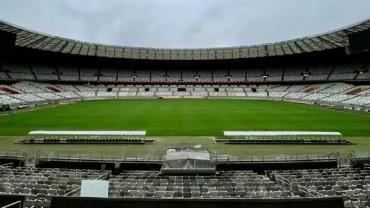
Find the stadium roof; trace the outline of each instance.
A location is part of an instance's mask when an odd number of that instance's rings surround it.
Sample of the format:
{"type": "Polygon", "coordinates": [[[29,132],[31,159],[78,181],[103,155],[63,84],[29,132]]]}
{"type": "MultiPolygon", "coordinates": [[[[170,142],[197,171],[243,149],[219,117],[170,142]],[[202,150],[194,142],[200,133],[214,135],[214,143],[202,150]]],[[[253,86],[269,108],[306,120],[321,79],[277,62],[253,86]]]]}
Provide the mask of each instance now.
{"type": "Polygon", "coordinates": [[[66,54],[112,58],[129,59],[154,60],[214,60],[237,59],[241,59],[290,55],[341,48],[348,46],[348,35],[366,30],[370,28],[370,19],[360,23],[334,31],[314,36],[280,42],[266,44],[247,46],[234,47],[212,48],[182,49],[173,49],[126,47],[84,42],[58,37],[37,32],[27,29],[0,20],[0,31],[12,33],[16,35],[16,39],[15,46],[20,47],[53,52],[66,54]]]}

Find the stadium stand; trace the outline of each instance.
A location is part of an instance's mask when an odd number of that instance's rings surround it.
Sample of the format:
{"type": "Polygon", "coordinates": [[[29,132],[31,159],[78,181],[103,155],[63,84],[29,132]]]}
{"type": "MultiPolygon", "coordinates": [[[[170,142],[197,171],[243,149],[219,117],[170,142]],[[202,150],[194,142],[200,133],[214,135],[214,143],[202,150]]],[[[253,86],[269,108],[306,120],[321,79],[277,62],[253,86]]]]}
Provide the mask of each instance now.
{"type": "Polygon", "coordinates": [[[76,81],[80,80],[79,77],[79,70],[76,68],[64,66],[59,66],[58,68],[60,80],[71,81],[76,81]]]}
{"type": "Polygon", "coordinates": [[[289,198],[293,197],[288,189],[274,183],[266,176],[257,174],[252,171],[235,171],[221,172],[217,175],[209,176],[159,176],[157,171],[127,171],[116,176],[110,180],[111,185],[110,194],[111,197],[154,198],[289,198]]]}
{"type": "Polygon", "coordinates": [[[165,87],[153,85],[140,86],[130,85],[103,85],[57,84],[24,81],[9,85],[2,85],[2,92],[0,102],[4,104],[8,104],[14,107],[25,104],[30,106],[38,104],[42,104],[90,99],[118,99],[128,97],[135,97],[154,98],[158,97],[179,98],[189,98],[224,97],[244,99],[254,98],[271,99],[277,99],[298,102],[305,102],[309,104],[329,104],[333,106],[350,109],[363,110],[367,110],[370,103],[370,94],[368,85],[356,85],[338,82],[333,83],[315,84],[309,85],[305,84],[301,85],[260,85],[252,86],[242,85],[240,86],[214,85],[170,86],[165,87]]]}
{"type": "MultiPolygon", "coordinates": [[[[39,33],[0,21],[0,32],[16,37],[11,50],[4,52],[0,51],[0,108],[9,110],[46,104],[99,99],[156,98],[219,98],[242,99],[271,99],[370,112],[370,89],[369,50],[351,51],[350,36],[370,30],[370,19],[349,27],[323,34],[275,43],[250,46],[198,49],[164,49],[112,46],[71,40],[39,33]]],[[[298,164],[288,160],[286,156],[279,160],[243,161],[216,160],[217,173],[209,175],[163,175],[157,167],[164,161],[127,161],[113,160],[108,164],[95,160],[85,165],[80,158],[68,164],[70,158],[56,161],[39,157],[35,167],[17,158],[0,158],[0,206],[9,195],[18,197],[25,207],[50,207],[53,197],[60,199],[78,194],[83,179],[96,179],[109,180],[109,197],[117,199],[145,199],[162,199],[217,200],[220,205],[227,199],[235,200],[226,203],[240,202],[254,204],[271,200],[275,203],[294,203],[296,199],[315,200],[337,200],[341,205],[331,206],[318,205],[313,207],[369,207],[370,179],[368,170],[348,167],[337,168],[338,161],[301,158],[298,164]],[[54,167],[42,167],[50,164],[54,167]]],[[[89,143],[102,144],[144,144],[148,140],[140,138],[92,138],[71,136],[66,138],[44,137],[26,139],[24,143],[51,144],[85,144],[89,143]]],[[[345,140],[304,138],[300,143],[343,144],[345,140]]],[[[248,144],[257,142],[254,138],[226,140],[228,144],[248,144]]],[[[309,207],[317,202],[305,201],[298,207],[309,207]]],[[[282,138],[281,143],[294,143],[298,140],[282,138]]],[[[279,141],[267,138],[261,142],[270,144],[279,141]]],[[[185,167],[192,166],[185,163],[185,167]]]]}
{"type": "MultiPolygon", "coordinates": [[[[247,76],[247,81],[266,81],[273,82],[290,81],[337,81],[354,80],[359,79],[364,80],[367,73],[358,73],[359,66],[337,65],[332,68],[332,74],[329,67],[323,66],[312,66],[309,72],[305,71],[301,68],[297,67],[286,67],[283,74],[281,68],[273,68],[265,70],[261,68],[235,69],[228,72],[225,70],[198,71],[186,70],[181,73],[175,72],[171,72],[171,77],[167,72],[161,71],[152,71],[136,70],[135,72],[128,70],[117,70],[109,68],[104,69],[92,68],[83,68],[77,69],[71,68],[61,65],[55,68],[45,65],[34,65],[4,64],[4,65],[12,79],[17,80],[34,80],[57,81],[83,81],[96,82],[98,81],[112,83],[117,82],[176,82],[180,81],[187,82],[208,82],[221,83],[237,81],[245,82],[244,75],[245,71],[247,76]],[[59,72],[57,74],[56,69],[57,68],[59,72]],[[324,77],[330,77],[329,80],[324,77]]],[[[9,79],[4,74],[4,78],[9,79]]]]}
{"type": "Polygon", "coordinates": [[[0,95],[0,103],[3,104],[18,104],[23,103],[22,100],[18,99],[14,97],[12,97],[8,95],[0,95]]]}
{"type": "MultiPolygon", "coordinates": [[[[39,167],[43,163],[35,164],[38,166],[16,167],[5,165],[0,165],[0,194],[5,194],[17,196],[25,196],[24,207],[50,207],[54,197],[65,197],[72,196],[76,197],[80,192],[82,180],[109,180],[108,198],[133,199],[200,199],[204,200],[209,199],[243,199],[254,200],[259,199],[268,202],[273,199],[286,199],[285,203],[300,199],[306,200],[312,198],[327,200],[337,197],[342,204],[338,207],[344,206],[350,208],[370,206],[368,201],[370,178],[368,169],[350,168],[335,168],[328,166],[317,169],[315,165],[311,168],[303,169],[286,166],[285,170],[267,169],[263,171],[244,170],[234,169],[230,165],[226,171],[220,166],[232,164],[232,160],[216,163],[218,167],[217,173],[202,175],[195,174],[189,175],[180,174],[168,175],[161,174],[151,166],[144,165],[151,162],[144,160],[136,162],[138,166],[134,165],[135,161],[119,160],[111,158],[110,162],[118,163],[122,165],[101,165],[94,169],[75,169],[75,165],[93,167],[92,162],[84,161],[80,158],[74,159],[68,156],[68,160],[47,157],[45,161],[52,166],[60,165],[65,167],[39,167]],[[117,167],[123,167],[119,172],[112,171],[117,167]],[[100,166],[114,169],[99,170],[100,166]],[[141,166],[148,169],[134,169],[141,166]]],[[[301,158],[291,158],[290,165],[295,163],[299,164],[310,157],[306,156],[301,158]]],[[[243,164],[248,166],[252,164],[246,160],[245,164],[240,161],[236,161],[239,167],[244,169],[243,164]]],[[[266,158],[259,162],[265,164],[266,168],[274,168],[274,163],[266,165],[266,158]]],[[[90,160],[98,164],[108,164],[104,158],[100,160],[90,160]]],[[[319,165],[320,161],[310,160],[314,164],[319,165]]],[[[258,167],[259,163],[255,160],[254,165],[258,167]]],[[[289,158],[285,157],[285,162],[289,158]]]]}
{"type": "Polygon", "coordinates": [[[91,170],[86,170],[74,169],[76,170],[58,169],[54,168],[50,169],[29,167],[7,168],[9,167],[0,166],[0,177],[1,183],[0,188],[0,192],[6,194],[17,194],[26,195],[26,199],[24,203],[24,207],[50,207],[50,204],[52,196],[67,195],[80,187],[81,179],[95,179],[106,176],[109,172],[105,171],[91,170]]]}
{"type": "Polygon", "coordinates": [[[35,76],[32,73],[29,67],[23,64],[12,64],[8,65],[4,64],[4,66],[3,66],[9,76],[9,78],[13,79],[26,80],[35,80],[35,76]]]}
{"type": "Polygon", "coordinates": [[[280,181],[283,183],[287,183],[294,187],[301,186],[318,193],[323,196],[339,196],[343,198],[345,207],[369,207],[369,203],[368,199],[370,178],[368,171],[359,169],[353,169],[346,168],[342,169],[323,169],[301,170],[295,170],[273,171],[268,174],[276,181],[280,181]]]}

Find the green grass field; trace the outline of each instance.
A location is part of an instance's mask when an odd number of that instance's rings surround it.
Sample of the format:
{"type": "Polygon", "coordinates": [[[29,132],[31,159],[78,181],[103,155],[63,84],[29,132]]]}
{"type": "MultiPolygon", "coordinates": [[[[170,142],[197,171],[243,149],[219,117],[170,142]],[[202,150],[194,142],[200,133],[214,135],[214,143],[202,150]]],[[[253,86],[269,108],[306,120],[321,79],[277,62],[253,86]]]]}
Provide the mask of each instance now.
{"type": "Polygon", "coordinates": [[[370,151],[370,115],[365,113],[342,111],[317,107],[301,104],[274,101],[242,100],[169,100],[117,100],[89,101],[72,104],[42,107],[42,108],[0,116],[0,151],[17,151],[34,153],[38,152],[82,154],[105,154],[134,156],[139,155],[151,155],[158,156],[162,155],[167,145],[201,145],[218,154],[229,154],[241,156],[249,155],[285,154],[324,153],[357,151],[370,151]],[[158,139],[157,144],[143,145],[22,145],[14,143],[31,130],[147,130],[148,135],[158,139]],[[233,145],[217,144],[213,142],[213,136],[221,136],[224,130],[300,130],[323,131],[340,131],[350,140],[358,145],[333,145],[329,146],[311,145],[233,145]]]}
{"type": "Polygon", "coordinates": [[[272,101],[240,100],[110,100],[108,101],[92,101],[54,107],[25,112],[19,112],[12,115],[0,116],[0,135],[25,135],[31,130],[147,130],[148,135],[155,136],[209,136],[222,135],[224,130],[287,130],[340,131],[346,136],[370,136],[370,115],[352,112],[347,112],[321,108],[300,104],[272,101]]]}

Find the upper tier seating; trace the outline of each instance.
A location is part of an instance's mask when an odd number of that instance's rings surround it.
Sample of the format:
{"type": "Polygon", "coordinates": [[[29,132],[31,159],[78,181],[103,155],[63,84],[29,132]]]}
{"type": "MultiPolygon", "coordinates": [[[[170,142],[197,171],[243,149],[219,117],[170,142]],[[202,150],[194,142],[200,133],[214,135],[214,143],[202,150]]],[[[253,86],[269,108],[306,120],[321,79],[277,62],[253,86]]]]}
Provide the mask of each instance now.
{"type": "Polygon", "coordinates": [[[9,78],[5,71],[6,70],[2,71],[1,70],[0,68],[0,80],[3,79],[4,80],[8,80],[9,78]]]}
{"type": "Polygon", "coordinates": [[[151,72],[148,70],[140,70],[136,71],[134,79],[136,80],[134,81],[141,81],[145,82],[152,81],[165,81],[166,78],[165,73],[164,71],[159,71],[161,72],[155,71],[157,72],[151,72]]]}
{"type": "Polygon", "coordinates": [[[104,83],[104,81],[113,82],[118,81],[116,80],[117,76],[117,70],[112,68],[106,68],[104,69],[100,69],[99,80],[99,81],[103,81],[104,83]]]}
{"type": "Polygon", "coordinates": [[[303,81],[303,68],[295,67],[287,67],[286,69],[285,67],[284,77],[284,81],[303,81]]]}
{"type": "Polygon", "coordinates": [[[97,69],[95,68],[80,68],[80,80],[85,81],[97,81],[98,73],[97,69]]]}
{"type": "Polygon", "coordinates": [[[230,76],[230,81],[246,81],[246,75],[245,70],[231,69],[230,72],[231,78],[230,76]]]}
{"type": "Polygon", "coordinates": [[[232,80],[232,78],[231,78],[232,76],[228,76],[226,71],[221,71],[217,70],[219,71],[213,71],[213,80],[212,79],[212,77],[208,77],[208,80],[204,80],[206,81],[210,80],[212,81],[217,81],[215,82],[221,81],[223,82],[232,80]]]}
{"type": "Polygon", "coordinates": [[[9,74],[12,79],[19,80],[35,80],[35,76],[33,75],[29,66],[22,64],[4,64],[4,69],[9,71],[9,74]]]}
{"type": "Polygon", "coordinates": [[[345,65],[337,66],[335,67],[332,73],[329,77],[329,80],[340,80],[338,81],[345,80],[349,80],[354,79],[357,73],[355,72],[358,71],[360,69],[360,65],[352,64],[347,64],[349,65],[345,65]]]}
{"type": "Polygon", "coordinates": [[[32,68],[33,71],[37,77],[37,80],[58,80],[58,75],[57,77],[56,69],[51,67],[40,65],[34,65],[32,68]]]}
{"type": "Polygon", "coordinates": [[[60,66],[58,69],[60,75],[60,79],[62,80],[69,81],[78,81],[79,79],[79,70],[77,68],[71,67],[60,66]]]}
{"type": "Polygon", "coordinates": [[[369,80],[370,76],[369,70],[362,64],[350,63],[339,65],[320,65],[273,67],[253,67],[226,69],[156,69],[154,70],[149,68],[143,69],[106,68],[90,67],[83,66],[83,67],[59,65],[20,64],[3,63],[0,68],[0,79],[30,80],[71,81],[80,81],[121,82],[176,82],[180,81],[189,82],[215,82],[256,81],[260,82],[265,81],[273,82],[290,81],[323,81],[328,80],[333,81],[354,80],[352,79],[363,80],[369,80]]]}
{"type": "Polygon", "coordinates": [[[172,71],[167,71],[167,76],[166,78],[167,82],[177,82],[181,80],[181,71],[177,70],[170,70],[172,71]]]}
{"type": "Polygon", "coordinates": [[[118,81],[121,82],[131,82],[133,81],[133,77],[134,73],[132,70],[119,69],[118,72],[118,81]]]}
{"type": "Polygon", "coordinates": [[[305,80],[310,81],[324,81],[328,79],[328,75],[331,73],[333,66],[327,65],[329,66],[314,66],[308,69],[309,70],[306,74],[305,80]]]}
{"type": "Polygon", "coordinates": [[[264,81],[264,78],[261,76],[264,74],[262,70],[260,69],[250,69],[246,70],[247,72],[247,81],[264,81]]]}
{"type": "Polygon", "coordinates": [[[359,80],[369,80],[370,78],[370,70],[367,71],[359,74],[356,79],[359,80]]]}

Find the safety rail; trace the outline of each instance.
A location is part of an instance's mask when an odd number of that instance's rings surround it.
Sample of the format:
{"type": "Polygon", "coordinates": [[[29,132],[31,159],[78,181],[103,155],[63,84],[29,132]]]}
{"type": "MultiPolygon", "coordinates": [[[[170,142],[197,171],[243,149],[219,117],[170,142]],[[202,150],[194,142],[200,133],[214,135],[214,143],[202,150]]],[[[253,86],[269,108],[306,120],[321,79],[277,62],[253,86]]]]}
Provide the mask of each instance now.
{"type": "Polygon", "coordinates": [[[299,192],[306,194],[309,197],[324,197],[324,195],[313,190],[298,184],[293,184],[291,181],[276,173],[273,173],[275,181],[279,183],[290,187],[290,189],[293,193],[295,190],[293,189],[295,189],[299,192]]]}
{"type": "Polygon", "coordinates": [[[312,161],[320,161],[324,162],[337,161],[337,155],[332,153],[333,154],[301,154],[287,155],[289,154],[283,155],[262,155],[260,156],[256,155],[241,157],[226,155],[214,155],[212,158],[213,161],[217,163],[218,162],[252,162],[250,163],[257,162],[267,162],[265,163],[274,162],[284,162],[289,163],[287,162],[312,161]]]}
{"type": "Polygon", "coordinates": [[[12,203],[11,203],[7,205],[0,207],[3,208],[16,208],[14,207],[22,208],[22,201],[17,201],[12,203]]]}
{"type": "MultiPolygon", "coordinates": [[[[0,152],[0,158],[7,158],[24,159],[31,158],[37,162],[41,160],[44,161],[60,161],[64,162],[73,161],[85,161],[96,162],[100,161],[107,162],[156,162],[160,163],[163,162],[163,156],[159,155],[158,156],[150,155],[140,155],[132,156],[128,157],[124,155],[117,155],[95,154],[54,154],[41,152],[34,154],[27,154],[19,152],[0,152]]],[[[252,163],[258,162],[262,163],[283,162],[281,163],[300,162],[318,161],[325,162],[330,162],[337,161],[339,155],[343,153],[331,153],[329,154],[290,154],[268,155],[253,155],[239,156],[231,155],[211,154],[211,161],[215,163],[226,163],[230,162],[235,163],[243,163],[247,162],[252,163]]]]}
{"type": "Polygon", "coordinates": [[[159,157],[153,156],[138,155],[134,157],[127,157],[123,155],[100,155],[78,154],[59,154],[55,155],[51,154],[45,154],[41,153],[37,155],[37,161],[62,161],[66,162],[71,161],[87,161],[94,162],[92,161],[113,162],[162,162],[162,157],[158,156],[159,157]]]}

